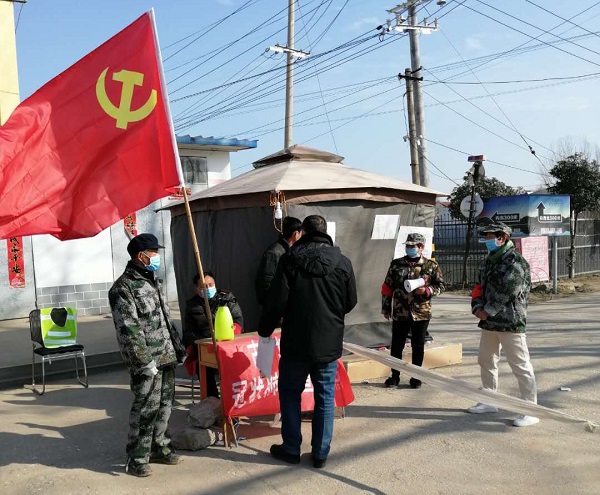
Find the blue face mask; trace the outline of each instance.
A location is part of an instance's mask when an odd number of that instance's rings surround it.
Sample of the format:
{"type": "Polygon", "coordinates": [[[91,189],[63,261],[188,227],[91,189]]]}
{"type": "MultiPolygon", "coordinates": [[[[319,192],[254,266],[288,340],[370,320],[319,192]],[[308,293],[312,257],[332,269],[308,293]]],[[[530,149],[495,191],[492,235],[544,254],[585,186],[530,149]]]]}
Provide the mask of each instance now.
{"type": "Polygon", "coordinates": [[[216,294],[217,290],[216,287],[209,287],[204,291],[202,291],[203,294],[207,294],[206,295],[209,299],[213,298],[216,294]]]}
{"type": "Polygon", "coordinates": [[[487,250],[491,253],[497,251],[501,246],[501,244],[499,245],[496,238],[492,238],[494,239],[485,239],[485,245],[487,250]]]}
{"type": "Polygon", "coordinates": [[[406,247],[406,253],[408,257],[414,258],[418,257],[418,251],[419,251],[417,247],[406,247]]]}
{"type": "Polygon", "coordinates": [[[153,272],[157,271],[160,267],[161,262],[160,257],[158,254],[151,257],[149,257],[149,264],[144,267],[149,271],[153,272]]]}

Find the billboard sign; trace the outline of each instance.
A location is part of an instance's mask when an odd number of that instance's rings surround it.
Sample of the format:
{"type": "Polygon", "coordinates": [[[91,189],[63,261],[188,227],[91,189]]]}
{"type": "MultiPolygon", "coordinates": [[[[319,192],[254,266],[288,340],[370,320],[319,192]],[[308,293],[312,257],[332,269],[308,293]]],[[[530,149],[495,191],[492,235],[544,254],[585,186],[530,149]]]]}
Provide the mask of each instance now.
{"type": "Polygon", "coordinates": [[[544,236],[557,236],[570,235],[570,195],[549,195],[533,194],[531,195],[523,195],[496,197],[485,200],[484,208],[477,219],[477,225],[483,225],[498,222],[502,222],[513,228],[513,237],[544,236]]]}

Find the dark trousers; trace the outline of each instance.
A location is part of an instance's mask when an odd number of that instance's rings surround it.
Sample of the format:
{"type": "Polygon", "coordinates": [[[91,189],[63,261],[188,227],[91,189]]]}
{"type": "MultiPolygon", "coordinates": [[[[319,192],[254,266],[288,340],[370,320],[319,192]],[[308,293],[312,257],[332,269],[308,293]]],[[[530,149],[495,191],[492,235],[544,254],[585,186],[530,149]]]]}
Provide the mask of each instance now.
{"type": "Polygon", "coordinates": [[[314,390],[314,407],[312,423],[312,436],[311,443],[313,456],[318,459],[326,459],[329,453],[333,434],[335,403],[335,380],[337,372],[337,360],[329,363],[314,363],[297,361],[282,356],[279,362],[279,378],[278,385],[282,427],[281,431],[284,451],[293,455],[300,455],[302,439],[301,426],[301,397],[304,390],[308,376],[310,375],[314,390]]]}
{"type": "MultiPolygon", "coordinates": [[[[424,355],[425,337],[429,323],[429,320],[414,321],[411,314],[407,320],[394,320],[392,323],[392,333],[391,356],[401,359],[407,337],[411,333],[412,363],[417,366],[422,366],[424,355]]],[[[398,378],[401,373],[397,370],[392,369],[392,376],[398,378]]]]}

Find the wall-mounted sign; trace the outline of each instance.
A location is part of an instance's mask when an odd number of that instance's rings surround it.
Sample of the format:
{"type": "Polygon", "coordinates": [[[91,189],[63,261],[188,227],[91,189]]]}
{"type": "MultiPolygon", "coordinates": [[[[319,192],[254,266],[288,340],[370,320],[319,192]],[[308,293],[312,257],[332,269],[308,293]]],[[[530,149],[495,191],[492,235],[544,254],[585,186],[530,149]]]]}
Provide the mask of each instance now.
{"type": "Polygon", "coordinates": [[[513,236],[517,237],[538,236],[553,236],[570,235],[570,195],[539,195],[527,195],[507,196],[491,198],[485,201],[485,205],[477,220],[478,226],[498,222],[502,222],[510,226],[513,230],[513,236]]]}

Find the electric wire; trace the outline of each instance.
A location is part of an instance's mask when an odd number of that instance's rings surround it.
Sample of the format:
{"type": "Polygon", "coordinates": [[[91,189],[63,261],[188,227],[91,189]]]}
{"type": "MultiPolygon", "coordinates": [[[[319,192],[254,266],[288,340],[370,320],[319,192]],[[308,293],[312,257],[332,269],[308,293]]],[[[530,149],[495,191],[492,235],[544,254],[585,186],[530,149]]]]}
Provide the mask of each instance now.
{"type": "MultiPolygon", "coordinates": [[[[512,58],[522,52],[528,51],[532,51],[549,47],[556,44],[561,44],[566,42],[570,39],[581,39],[589,37],[589,35],[581,35],[570,38],[564,41],[560,40],[548,41],[550,42],[543,41],[542,43],[528,47],[526,46],[535,41],[540,41],[540,39],[544,34],[544,32],[534,37],[530,37],[530,39],[510,49],[503,52],[482,57],[479,59],[487,59],[475,67],[471,69],[476,70],[493,62],[497,62],[502,58],[508,57],[512,58]]],[[[577,13],[570,18],[570,20],[574,19],[585,13],[600,4],[600,1],[599,1],[577,13]]],[[[471,71],[467,70],[451,76],[453,79],[461,76],[471,71]]],[[[551,31],[565,24],[564,21],[549,29],[551,31]]],[[[562,34],[570,30],[570,28],[561,33],[562,34]]],[[[446,67],[452,64],[447,64],[447,66],[441,66],[446,67]]]]}
{"type": "MultiPolygon", "coordinates": [[[[327,107],[323,93],[320,79],[317,72],[316,67],[313,66],[315,72],[315,76],[319,87],[319,92],[321,97],[323,109],[324,109],[330,131],[330,133],[335,150],[338,155],[339,152],[331,124],[327,107]]],[[[309,43],[309,47],[312,52],[313,46],[310,40],[309,35],[309,31],[307,30],[305,35],[309,43]]],[[[298,7],[300,11],[300,4],[298,0],[298,7]]],[[[331,1],[328,6],[325,10],[331,5],[331,1]]],[[[349,2],[347,0],[344,6],[349,2]]]]}
{"type": "MultiPolygon", "coordinates": [[[[538,40],[540,38],[536,38],[529,34],[523,31],[501,21],[472,7],[468,5],[463,5],[468,9],[512,30],[517,32],[525,36],[534,40],[538,40]]],[[[551,44],[542,40],[539,40],[546,45],[562,52],[586,62],[590,63],[597,66],[600,66],[600,64],[578,55],[551,44]]],[[[545,34],[553,34],[548,31],[538,28],[545,34]]]]}
{"type": "Polygon", "coordinates": [[[167,50],[176,45],[198,34],[200,35],[190,43],[163,60],[165,62],[182,51],[184,49],[188,47],[192,44],[200,39],[211,31],[217,26],[221,24],[225,21],[246,8],[251,4],[256,2],[259,0],[249,0],[231,13],[207,26],[207,27],[201,29],[162,48],[163,51],[167,50]]]}
{"type": "MultiPolygon", "coordinates": [[[[237,99],[233,103],[228,99],[222,101],[206,109],[204,117],[199,117],[195,122],[192,122],[188,125],[193,125],[208,120],[214,116],[220,114],[234,110],[274,93],[273,89],[283,82],[285,75],[280,80],[276,80],[267,87],[256,92],[257,88],[251,88],[240,95],[236,95],[237,99]],[[224,104],[223,107],[218,105],[224,104]]],[[[363,56],[373,51],[374,47],[366,47],[352,57],[347,57],[332,64],[328,64],[320,73],[326,72],[363,56]]],[[[354,45],[362,43],[377,36],[373,35],[364,38],[353,43],[354,45]]],[[[325,64],[331,61],[338,54],[334,54],[334,56],[319,62],[321,64],[325,64]]],[[[297,84],[313,76],[306,75],[296,80],[297,84]]],[[[299,74],[305,73],[308,69],[303,69],[299,74]]],[[[345,52],[353,47],[352,46],[345,48],[345,52]]],[[[305,61],[305,58],[301,62],[305,61]]]]}
{"type": "Polygon", "coordinates": [[[570,19],[567,19],[534,2],[531,0],[524,0],[532,5],[562,20],[566,23],[568,23],[575,27],[580,29],[590,34],[600,37],[597,33],[591,31],[577,23],[573,23],[570,19]]]}
{"type": "MultiPolygon", "coordinates": [[[[536,152],[522,133],[517,128],[514,123],[509,117],[499,104],[497,100],[490,93],[485,85],[481,84],[481,86],[492,100],[498,109],[502,114],[515,132],[519,135],[531,153],[533,155],[538,159],[544,168],[546,168],[541,159],[537,156],[536,152]]],[[[462,55],[443,30],[440,27],[440,31],[450,45],[461,59],[464,62],[462,55]]],[[[467,66],[475,78],[481,83],[478,77],[467,63],[467,66]]],[[[539,143],[536,143],[551,152],[553,151],[539,143]]],[[[473,103],[469,102],[470,104],[475,106],[478,110],[483,111],[482,109],[478,107],[473,103]]],[[[450,87],[451,90],[461,96],[460,94],[450,87]]],[[[529,140],[534,141],[528,138],[529,140]]]]}
{"type": "Polygon", "coordinates": [[[23,2],[20,6],[19,12],[17,18],[15,26],[15,32],[16,34],[19,24],[20,20],[24,5],[24,3],[23,2]]]}
{"type": "Polygon", "coordinates": [[[498,12],[503,15],[520,22],[528,26],[536,29],[544,33],[555,37],[561,40],[566,41],[580,48],[596,55],[600,55],[600,52],[597,51],[583,45],[567,40],[559,35],[555,34],[550,31],[544,29],[509,13],[503,10],[489,4],[482,0],[475,0],[485,6],[498,12]]]}

